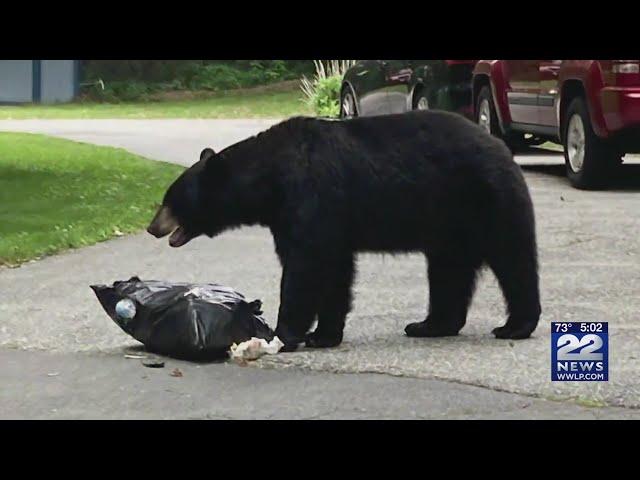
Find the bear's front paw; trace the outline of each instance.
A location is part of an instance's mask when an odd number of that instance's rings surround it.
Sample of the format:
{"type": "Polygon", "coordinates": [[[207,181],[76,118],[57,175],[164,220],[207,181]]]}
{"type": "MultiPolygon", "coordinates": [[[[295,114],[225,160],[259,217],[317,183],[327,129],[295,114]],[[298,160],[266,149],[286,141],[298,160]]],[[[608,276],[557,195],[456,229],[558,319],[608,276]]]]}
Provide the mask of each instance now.
{"type": "Polygon", "coordinates": [[[299,336],[294,334],[291,330],[285,327],[279,325],[275,331],[275,335],[285,344],[280,350],[280,352],[293,352],[297,350],[300,343],[304,342],[304,337],[299,336]]]}
{"type": "Polygon", "coordinates": [[[288,343],[284,341],[283,340],[284,345],[279,351],[279,353],[295,352],[298,348],[299,344],[295,342],[293,343],[288,343]]]}
{"type": "Polygon", "coordinates": [[[317,330],[308,334],[306,338],[305,344],[307,348],[330,348],[338,346],[342,343],[343,337],[342,333],[332,333],[320,332],[317,330]]]}
{"type": "Polygon", "coordinates": [[[405,328],[405,332],[407,336],[420,338],[425,337],[433,337],[454,336],[458,335],[459,328],[436,323],[428,319],[424,321],[408,324],[405,328]]]}
{"type": "Polygon", "coordinates": [[[501,339],[524,339],[529,338],[531,334],[535,329],[537,325],[535,324],[512,324],[508,323],[503,326],[493,329],[492,332],[496,338],[501,339]]]}

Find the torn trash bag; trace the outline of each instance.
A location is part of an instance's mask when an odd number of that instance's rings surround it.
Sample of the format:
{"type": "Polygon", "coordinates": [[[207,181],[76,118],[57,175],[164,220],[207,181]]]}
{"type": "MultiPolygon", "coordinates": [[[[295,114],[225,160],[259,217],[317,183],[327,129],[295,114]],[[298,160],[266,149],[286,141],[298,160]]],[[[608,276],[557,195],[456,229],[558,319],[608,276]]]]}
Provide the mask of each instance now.
{"type": "Polygon", "coordinates": [[[197,360],[226,358],[232,344],[244,342],[254,337],[271,341],[275,334],[262,318],[261,301],[247,302],[243,295],[230,288],[215,284],[172,283],[161,281],[142,281],[137,276],[125,281],[116,281],[112,286],[96,285],[91,286],[103,308],[122,330],[145,345],[148,351],[177,358],[197,360]]]}

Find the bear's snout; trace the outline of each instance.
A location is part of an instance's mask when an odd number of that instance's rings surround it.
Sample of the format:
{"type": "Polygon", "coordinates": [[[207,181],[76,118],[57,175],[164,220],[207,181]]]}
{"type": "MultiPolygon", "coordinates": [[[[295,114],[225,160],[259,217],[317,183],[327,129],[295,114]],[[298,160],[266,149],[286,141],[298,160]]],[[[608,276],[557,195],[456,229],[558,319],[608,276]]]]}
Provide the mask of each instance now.
{"type": "Polygon", "coordinates": [[[157,238],[161,238],[171,233],[179,227],[179,224],[172,214],[168,206],[162,206],[158,211],[148,227],[147,232],[157,238]]]}

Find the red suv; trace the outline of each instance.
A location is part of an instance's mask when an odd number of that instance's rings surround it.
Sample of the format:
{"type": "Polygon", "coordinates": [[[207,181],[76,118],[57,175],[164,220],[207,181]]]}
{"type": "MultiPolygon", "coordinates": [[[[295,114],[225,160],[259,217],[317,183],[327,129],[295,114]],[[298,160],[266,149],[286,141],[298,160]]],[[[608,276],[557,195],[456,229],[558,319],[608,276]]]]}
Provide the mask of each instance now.
{"type": "Polygon", "coordinates": [[[621,158],[627,153],[640,152],[640,60],[481,60],[476,65],[473,76],[473,100],[475,120],[493,134],[500,137],[514,150],[523,145],[539,144],[546,141],[560,143],[564,147],[567,175],[573,186],[586,189],[605,186],[610,172],[621,163],[621,158]]]}

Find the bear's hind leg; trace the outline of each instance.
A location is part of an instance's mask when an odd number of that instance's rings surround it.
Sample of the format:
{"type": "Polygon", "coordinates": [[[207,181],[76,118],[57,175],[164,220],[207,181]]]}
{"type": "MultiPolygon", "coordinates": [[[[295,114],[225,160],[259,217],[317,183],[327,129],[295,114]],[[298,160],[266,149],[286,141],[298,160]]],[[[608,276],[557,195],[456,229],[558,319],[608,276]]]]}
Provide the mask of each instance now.
{"type": "Polygon", "coordinates": [[[306,339],[306,346],[310,348],[328,348],[338,346],[343,340],[343,331],[347,315],[351,308],[352,295],[351,290],[354,273],[354,259],[352,254],[348,254],[338,262],[328,262],[323,270],[323,284],[318,305],[318,324],[314,332],[310,333],[306,339]]]}
{"type": "Polygon", "coordinates": [[[461,256],[447,255],[428,255],[429,307],[429,311],[426,321],[412,323],[406,326],[405,333],[411,337],[431,337],[456,336],[465,324],[468,310],[473,294],[478,270],[482,263],[480,259],[472,258],[461,252],[461,256]]]}
{"type": "Polygon", "coordinates": [[[498,338],[503,339],[527,339],[537,327],[541,311],[539,296],[539,292],[535,246],[529,246],[520,244],[509,250],[504,250],[489,260],[490,267],[496,276],[504,295],[507,304],[508,314],[508,320],[504,326],[496,328],[491,332],[498,338]]]}

